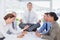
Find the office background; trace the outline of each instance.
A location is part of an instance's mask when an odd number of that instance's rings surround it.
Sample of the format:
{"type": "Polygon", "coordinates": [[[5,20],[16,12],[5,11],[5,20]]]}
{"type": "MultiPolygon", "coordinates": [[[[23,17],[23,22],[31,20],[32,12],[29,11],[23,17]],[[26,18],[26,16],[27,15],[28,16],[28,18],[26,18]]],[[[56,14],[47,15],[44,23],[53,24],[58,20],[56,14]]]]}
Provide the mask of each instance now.
{"type": "Polygon", "coordinates": [[[34,1],[30,0],[31,1],[25,0],[26,1],[22,0],[0,0],[0,22],[1,20],[4,16],[5,15],[8,13],[12,12],[16,12],[18,16],[17,15],[17,19],[18,19],[22,18],[20,17],[22,14],[27,8],[25,7],[27,7],[27,3],[30,2],[34,3],[33,4],[33,9],[38,15],[38,19],[44,20],[43,19],[43,15],[45,12],[49,12],[52,11],[56,12],[59,18],[58,22],[60,22],[60,8],[59,3],[60,5],[60,0],[37,0],[39,1],[33,0],[34,1]]]}

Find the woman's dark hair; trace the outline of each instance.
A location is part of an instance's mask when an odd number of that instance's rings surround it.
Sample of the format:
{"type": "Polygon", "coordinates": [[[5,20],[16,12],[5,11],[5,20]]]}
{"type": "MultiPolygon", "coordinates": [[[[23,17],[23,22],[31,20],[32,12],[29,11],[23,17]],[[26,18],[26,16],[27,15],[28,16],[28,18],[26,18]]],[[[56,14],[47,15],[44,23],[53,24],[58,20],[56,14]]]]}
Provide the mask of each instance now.
{"type": "Polygon", "coordinates": [[[48,13],[43,13],[46,15],[50,14],[47,12],[48,13]]]}
{"type": "Polygon", "coordinates": [[[54,21],[57,21],[58,19],[58,17],[55,12],[50,12],[49,15],[53,17],[54,17],[54,21]]]}
{"type": "Polygon", "coordinates": [[[8,20],[6,19],[11,18],[16,17],[12,14],[11,13],[7,14],[4,18],[4,20],[8,20]]]}

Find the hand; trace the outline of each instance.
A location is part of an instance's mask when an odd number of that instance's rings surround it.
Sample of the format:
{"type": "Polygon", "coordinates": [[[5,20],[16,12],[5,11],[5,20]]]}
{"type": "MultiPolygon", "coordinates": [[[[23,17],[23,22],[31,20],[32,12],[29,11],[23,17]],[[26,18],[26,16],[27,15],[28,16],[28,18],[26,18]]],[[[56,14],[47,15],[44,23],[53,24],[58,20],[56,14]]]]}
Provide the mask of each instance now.
{"type": "Polygon", "coordinates": [[[41,20],[39,20],[38,23],[41,23],[41,20]]]}
{"type": "Polygon", "coordinates": [[[22,33],[23,35],[27,34],[27,31],[23,31],[22,33]]]}
{"type": "Polygon", "coordinates": [[[23,21],[21,18],[20,20],[21,24],[23,21]]]}
{"type": "Polygon", "coordinates": [[[36,31],[35,33],[37,37],[41,37],[41,34],[40,33],[36,31]]]}
{"type": "Polygon", "coordinates": [[[17,38],[22,38],[26,35],[24,34],[27,34],[27,31],[23,31],[21,35],[17,36],[17,38]]]}
{"type": "Polygon", "coordinates": [[[24,35],[20,35],[18,36],[16,37],[18,38],[23,38],[24,35]]]}
{"type": "Polygon", "coordinates": [[[24,30],[28,29],[29,27],[27,24],[24,28],[24,30]]]}

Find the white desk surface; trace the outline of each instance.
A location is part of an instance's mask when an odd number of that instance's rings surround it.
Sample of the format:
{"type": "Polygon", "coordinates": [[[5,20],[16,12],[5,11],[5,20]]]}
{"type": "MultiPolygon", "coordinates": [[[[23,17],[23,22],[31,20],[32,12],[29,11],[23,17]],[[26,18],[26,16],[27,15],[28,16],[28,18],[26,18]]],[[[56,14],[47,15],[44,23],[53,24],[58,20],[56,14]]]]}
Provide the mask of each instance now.
{"type": "Polygon", "coordinates": [[[17,38],[17,35],[12,35],[9,37],[7,37],[3,40],[43,40],[45,39],[41,39],[41,38],[36,36],[34,32],[29,32],[22,38],[17,38]]]}

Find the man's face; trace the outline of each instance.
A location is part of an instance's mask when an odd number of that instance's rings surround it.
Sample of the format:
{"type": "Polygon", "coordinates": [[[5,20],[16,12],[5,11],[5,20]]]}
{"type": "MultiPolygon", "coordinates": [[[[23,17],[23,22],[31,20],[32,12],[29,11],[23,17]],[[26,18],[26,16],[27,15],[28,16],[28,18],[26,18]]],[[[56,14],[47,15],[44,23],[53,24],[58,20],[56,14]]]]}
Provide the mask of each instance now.
{"type": "Polygon", "coordinates": [[[16,13],[14,13],[13,14],[16,18],[16,13]]]}
{"type": "Polygon", "coordinates": [[[15,15],[14,19],[16,19],[16,13],[13,13],[14,17],[15,15]]]}
{"type": "Polygon", "coordinates": [[[48,15],[45,14],[44,16],[44,20],[47,21],[48,21],[48,15]]]}
{"type": "Polygon", "coordinates": [[[27,6],[28,10],[32,10],[32,4],[27,4],[27,6]]]}

